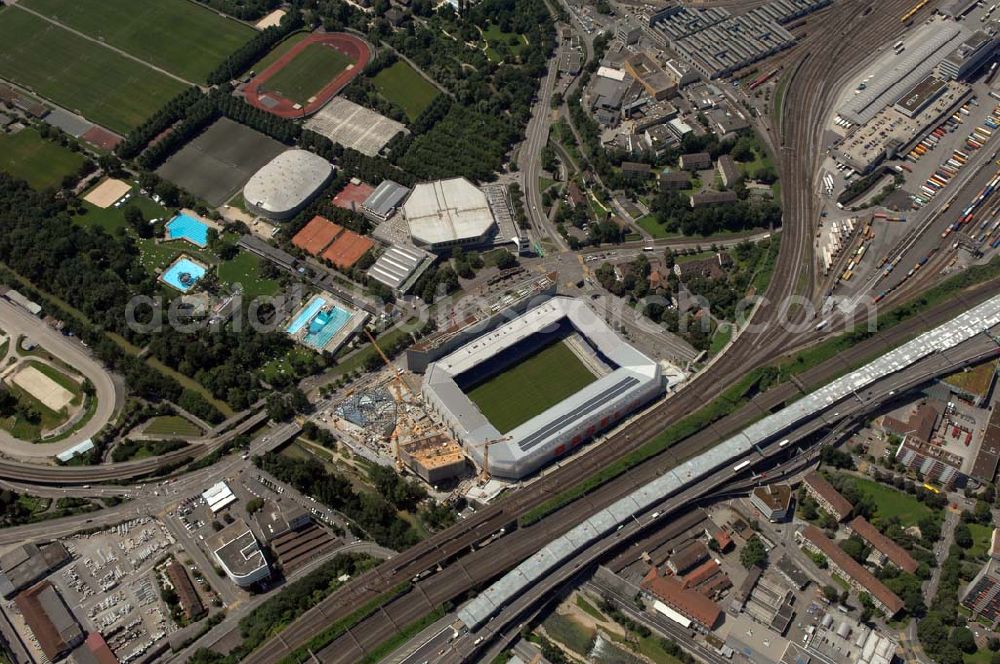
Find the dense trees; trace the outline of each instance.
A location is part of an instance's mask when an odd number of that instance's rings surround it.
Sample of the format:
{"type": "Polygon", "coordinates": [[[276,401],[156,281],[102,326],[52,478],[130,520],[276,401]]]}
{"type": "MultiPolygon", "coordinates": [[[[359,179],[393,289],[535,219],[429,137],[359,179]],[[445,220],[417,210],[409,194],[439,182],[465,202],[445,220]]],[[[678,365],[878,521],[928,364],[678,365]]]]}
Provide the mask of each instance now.
{"type": "Polygon", "coordinates": [[[740,201],[735,203],[696,208],[692,208],[688,198],[673,190],[659,193],[653,202],[652,211],[667,231],[680,232],[686,235],[709,235],[724,231],[739,231],[760,228],[775,228],[781,225],[781,206],[771,201],[755,203],[740,201]]]}
{"type": "Polygon", "coordinates": [[[136,156],[156,137],[176,122],[186,117],[189,107],[198,102],[203,96],[197,87],[192,86],[176,96],[126,136],[124,140],[118,145],[115,151],[119,156],[125,159],[130,159],[136,156]]]}
{"type": "Polygon", "coordinates": [[[757,537],[753,537],[744,545],[740,552],[740,560],[742,565],[748,569],[755,566],[763,567],[767,557],[767,552],[761,540],[757,537]]]}
{"type": "MultiPolygon", "coordinates": [[[[294,2],[290,9],[281,20],[280,25],[268,27],[253,38],[228,57],[214,70],[208,75],[207,82],[212,85],[220,84],[233,79],[240,75],[261,58],[279,42],[293,32],[303,27],[304,23],[298,4],[294,2]]],[[[227,4],[235,5],[237,3],[221,0],[227,4]]]]}
{"type": "Polygon", "coordinates": [[[282,0],[196,0],[199,2],[217,11],[223,12],[241,20],[256,21],[272,10],[280,6],[282,0]]]}
{"type": "Polygon", "coordinates": [[[315,459],[303,460],[292,459],[272,453],[261,457],[255,457],[254,461],[259,467],[332,508],[338,510],[354,522],[363,533],[382,545],[399,550],[403,550],[417,542],[419,537],[411,524],[397,515],[397,508],[384,496],[377,493],[356,491],[349,480],[338,474],[328,472],[324,465],[315,459]]]}

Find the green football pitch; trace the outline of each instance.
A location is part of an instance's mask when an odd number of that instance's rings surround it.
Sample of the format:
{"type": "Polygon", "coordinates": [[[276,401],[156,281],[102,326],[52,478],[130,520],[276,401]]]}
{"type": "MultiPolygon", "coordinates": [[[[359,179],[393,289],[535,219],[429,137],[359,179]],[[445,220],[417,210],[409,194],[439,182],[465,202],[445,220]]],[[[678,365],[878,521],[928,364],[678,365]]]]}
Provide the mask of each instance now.
{"type": "Polygon", "coordinates": [[[565,343],[560,341],[543,348],[521,362],[480,384],[467,392],[467,396],[475,403],[486,418],[504,435],[508,432],[594,382],[597,378],[581,361],[565,343]]]}
{"type": "Polygon", "coordinates": [[[101,0],[97,2],[82,2],[78,0],[18,0],[22,5],[74,29],[194,83],[204,83],[210,72],[257,33],[251,26],[228,18],[188,0],[101,0]]]}
{"type": "Polygon", "coordinates": [[[124,133],[137,126],[185,88],[184,84],[108,48],[53,24],[22,9],[7,7],[0,10],[0,76],[24,86],[59,105],[82,114],[90,120],[115,131],[124,133]]]}
{"type": "Polygon", "coordinates": [[[36,190],[59,186],[65,176],[77,173],[85,160],[82,156],[43,138],[33,129],[25,129],[15,134],[0,134],[0,169],[18,178],[24,179],[36,190]]]}
{"type": "Polygon", "coordinates": [[[311,43],[300,52],[285,66],[264,82],[261,89],[278,94],[294,102],[305,104],[350,64],[351,60],[332,47],[319,43],[311,43]]]}
{"type": "Polygon", "coordinates": [[[435,98],[438,94],[438,90],[405,62],[400,60],[389,67],[379,72],[372,80],[373,84],[382,96],[402,109],[411,122],[415,121],[419,116],[435,98]]]}

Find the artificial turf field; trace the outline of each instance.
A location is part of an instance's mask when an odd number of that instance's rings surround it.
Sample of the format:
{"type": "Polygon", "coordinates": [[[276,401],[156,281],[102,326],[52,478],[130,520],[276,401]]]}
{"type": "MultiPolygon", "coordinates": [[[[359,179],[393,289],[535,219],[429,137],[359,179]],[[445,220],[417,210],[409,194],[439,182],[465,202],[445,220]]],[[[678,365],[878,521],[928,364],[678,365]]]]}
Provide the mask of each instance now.
{"type": "Polygon", "coordinates": [[[84,115],[87,119],[120,133],[125,133],[137,126],[185,88],[184,84],[107,48],[50,23],[22,9],[8,7],[0,9],[0,76],[27,87],[57,104],[84,115]]]}
{"type": "Polygon", "coordinates": [[[438,94],[438,90],[415,71],[405,62],[400,60],[389,67],[381,71],[372,79],[372,83],[382,96],[402,109],[412,123],[426,109],[438,94]]]}
{"type": "Polygon", "coordinates": [[[228,56],[258,33],[250,26],[221,16],[217,13],[187,0],[161,0],[137,2],[133,0],[101,0],[97,2],[82,2],[78,0],[19,0],[21,4],[85,34],[96,38],[154,65],[195,83],[204,83],[208,74],[228,56]]]}
{"type": "Polygon", "coordinates": [[[60,186],[64,177],[76,173],[85,160],[82,156],[43,138],[33,129],[25,129],[15,134],[0,134],[0,169],[17,178],[26,180],[31,187],[37,190],[60,186]]]}
{"type": "Polygon", "coordinates": [[[488,421],[504,434],[582,389],[597,379],[564,342],[558,341],[540,350],[507,370],[496,375],[466,392],[466,396],[477,405],[488,421]]]}
{"type": "Polygon", "coordinates": [[[282,68],[263,83],[262,89],[279,95],[287,99],[304,105],[351,64],[350,59],[332,47],[321,43],[312,43],[307,46],[282,68]]]}

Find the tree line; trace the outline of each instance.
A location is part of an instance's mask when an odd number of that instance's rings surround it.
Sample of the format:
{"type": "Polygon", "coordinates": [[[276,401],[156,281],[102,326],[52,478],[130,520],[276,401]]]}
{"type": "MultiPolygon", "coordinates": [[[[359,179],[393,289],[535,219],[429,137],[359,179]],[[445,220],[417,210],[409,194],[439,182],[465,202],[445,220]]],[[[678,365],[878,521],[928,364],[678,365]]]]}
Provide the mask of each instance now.
{"type": "Polygon", "coordinates": [[[299,2],[293,2],[277,26],[271,26],[262,31],[226,58],[216,69],[209,73],[206,81],[211,85],[218,85],[236,78],[245,72],[287,36],[303,27],[304,23],[299,2]]]}

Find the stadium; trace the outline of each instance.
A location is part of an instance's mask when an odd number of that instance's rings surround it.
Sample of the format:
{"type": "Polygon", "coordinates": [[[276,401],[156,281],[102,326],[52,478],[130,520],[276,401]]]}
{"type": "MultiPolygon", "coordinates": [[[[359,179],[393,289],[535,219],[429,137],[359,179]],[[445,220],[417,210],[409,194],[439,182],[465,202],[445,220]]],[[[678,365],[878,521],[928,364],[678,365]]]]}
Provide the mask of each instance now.
{"type": "Polygon", "coordinates": [[[468,455],[482,467],[485,447],[489,444],[488,469],[492,476],[516,480],[529,475],[663,393],[660,365],[620,339],[604,321],[581,300],[556,296],[428,365],[421,392],[426,406],[464,446],[468,455]]]}
{"type": "Polygon", "coordinates": [[[301,210],[327,183],[333,175],[333,166],[323,158],[305,150],[292,149],[279,154],[254,174],[244,186],[243,195],[248,212],[276,221],[288,220],[301,210]]]}

